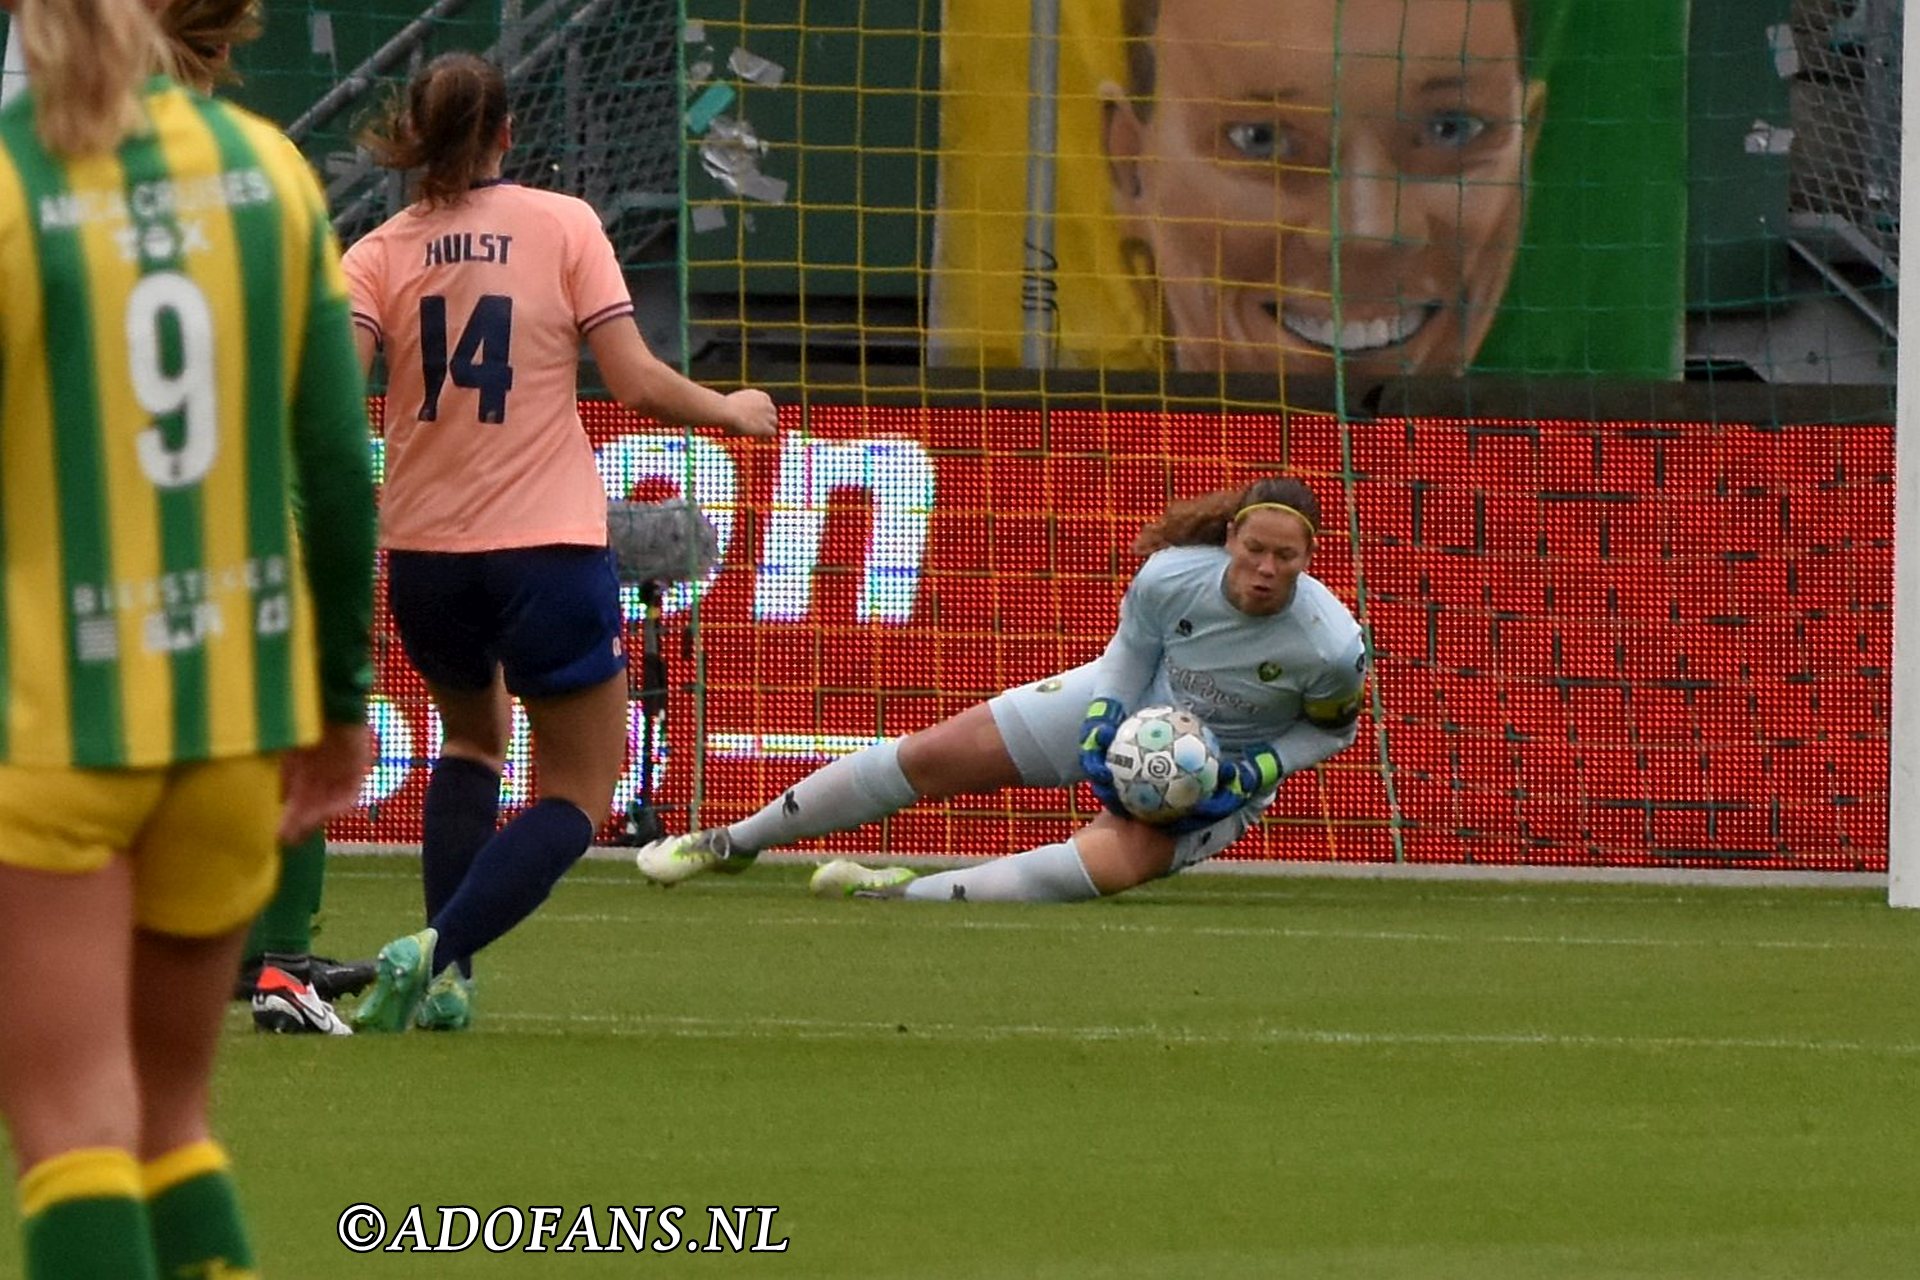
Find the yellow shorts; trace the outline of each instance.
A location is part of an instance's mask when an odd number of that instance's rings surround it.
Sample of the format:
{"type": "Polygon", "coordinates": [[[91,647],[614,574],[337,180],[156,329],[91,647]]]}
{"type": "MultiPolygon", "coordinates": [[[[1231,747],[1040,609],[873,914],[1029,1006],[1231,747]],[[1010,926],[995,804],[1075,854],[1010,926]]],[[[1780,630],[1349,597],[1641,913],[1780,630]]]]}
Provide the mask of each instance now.
{"type": "Polygon", "coordinates": [[[122,851],[133,858],[136,921],[142,928],[182,937],[216,937],[252,921],[274,891],[280,867],[277,830],[281,807],[279,756],[258,755],[139,770],[96,770],[0,764],[0,862],[18,868],[68,874],[97,873],[122,851]]]}

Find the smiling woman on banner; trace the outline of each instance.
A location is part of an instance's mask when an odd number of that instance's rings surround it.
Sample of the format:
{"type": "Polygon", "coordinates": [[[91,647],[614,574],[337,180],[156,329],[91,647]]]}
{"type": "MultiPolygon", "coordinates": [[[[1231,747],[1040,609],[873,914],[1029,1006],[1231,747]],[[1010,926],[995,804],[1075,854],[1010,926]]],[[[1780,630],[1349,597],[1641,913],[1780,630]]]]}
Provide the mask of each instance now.
{"type": "MultiPolygon", "coordinates": [[[[1027,0],[946,0],[940,37],[940,144],[927,302],[928,363],[966,368],[1034,365],[1065,369],[1254,375],[1237,397],[1261,401],[1260,378],[1277,379],[1282,403],[1321,403],[1325,386],[1291,392],[1286,379],[1440,377],[1482,372],[1530,376],[1675,378],[1680,373],[1689,218],[1687,9],[1664,0],[1079,0],[1060,0],[1056,37],[1030,35],[1027,0]]],[[[1219,393],[1190,378],[1165,390],[1206,399],[1219,393]]]]}
{"type": "Polygon", "coordinates": [[[1262,7],[1263,22],[1249,27],[1246,0],[1123,0],[1129,70],[1124,91],[1108,88],[1105,137],[1115,204],[1138,262],[1150,313],[1158,315],[1171,368],[1329,375],[1337,355],[1351,377],[1464,372],[1491,327],[1519,247],[1528,160],[1544,109],[1545,85],[1526,79],[1520,0],[1300,0],[1262,7]]]}

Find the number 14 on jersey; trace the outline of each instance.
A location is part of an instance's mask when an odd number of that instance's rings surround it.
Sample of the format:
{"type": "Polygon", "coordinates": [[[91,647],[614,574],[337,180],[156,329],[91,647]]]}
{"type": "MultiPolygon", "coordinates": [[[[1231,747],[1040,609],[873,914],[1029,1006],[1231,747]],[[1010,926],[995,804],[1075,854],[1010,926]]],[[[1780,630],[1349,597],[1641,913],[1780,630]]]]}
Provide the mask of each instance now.
{"type": "Polygon", "coordinates": [[[506,295],[482,295],[477,301],[449,354],[447,299],[441,295],[426,295],[419,300],[424,392],[418,418],[422,421],[437,421],[441,394],[449,376],[456,387],[478,391],[477,420],[483,424],[502,424],[505,420],[508,394],[513,384],[511,352],[513,298],[506,295]]]}

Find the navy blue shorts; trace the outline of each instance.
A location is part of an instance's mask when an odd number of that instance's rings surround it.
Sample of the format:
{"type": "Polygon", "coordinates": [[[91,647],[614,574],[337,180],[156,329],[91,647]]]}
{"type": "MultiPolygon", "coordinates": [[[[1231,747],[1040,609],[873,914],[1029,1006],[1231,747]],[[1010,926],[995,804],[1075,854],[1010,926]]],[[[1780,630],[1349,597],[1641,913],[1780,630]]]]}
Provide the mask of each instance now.
{"type": "Polygon", "coordinates": [[[507,689],[519,697],[554,697],[597,685],[626,670],[619,589],[611,555],[607,548],[555,545],[481,552],[391,551],[388,556],[388,604],[410,662],[430,684],[454,690],[479,691],[492,685],[496,663],[504,669],[507,689]]]}

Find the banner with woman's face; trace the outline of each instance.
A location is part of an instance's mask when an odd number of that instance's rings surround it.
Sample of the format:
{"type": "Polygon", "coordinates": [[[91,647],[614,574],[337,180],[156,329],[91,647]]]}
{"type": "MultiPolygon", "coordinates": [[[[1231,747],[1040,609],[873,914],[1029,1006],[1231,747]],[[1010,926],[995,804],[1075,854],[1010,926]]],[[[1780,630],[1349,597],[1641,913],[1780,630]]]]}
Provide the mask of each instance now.
{"type": "Polygon", "coordinates": [[[754,26],[764,4],[702,23],[691,110],[694,291],[764,330],[749,302],[793,291],[819,316],[829,296],[859,296],[851,323],[878,326],[875,297],[897,298],[907,277],[927,363],[938,366],[1218,372],[1363,379],[1494,371],[1524,376],[1667,378],[1679,373],[1687,229],[1687,10],[1664,0],[1033,0],[944,0],[918,29],[754,26]],[[764,75],[764,54],[777,47],[790,64],[764,75]]]}
{"type": "Polygon", "coordinates": [[[1543,84],[1529,79],[1510,0],[1175,0],[1127,0],[1128,82],[1107,96],[1103,134],[1118,230],[1148,265],[1149,321],[1156,320],[1173,367],[1198,370],[1329,374],[1336,356],[1357,376],[1462,372],[1489,331],[1519,246],[1526,166],[1546,98],[1543,84]]]}
{"type": "MultiPolygon", "coordinates": [[[[1450,375],[1489,366],[1516,372],[1672,376],[1682,316],[1678,266],[1685,236],[1684,114],[1642,120],[1631,145],[1645,161],[1638,172],[1617,165],[1620,140],[1596,132],[1591,76],[1553,38],[1565,24],[1520,0],[1064,0],[1050,97],[1057,122],[1051,152],[1037,156],[1029,119],[1036,76],[1026,0],[949,0],[943,29],[941,174],[929,341],[937,363],[1127,367],[1301,375],[1450,375]],[[1527,349],[1540,350],[1543,328],[1577,329],[1581,368],[1512,368],[1498,321],[1515,272],[1525,273],[1530,228],[1564,241],[1568,220],[1583,220],[1617,272],[1621,244],[1632,244],[1648,278],[1625,313],[1609,307],[1606,281],[1561,280],[1565,303],[1521,317],[1527,349]],[[1583,176],[1578,156],[1598,145],[1616,152],[1583,176]],[[1565,95],[1550,80],[1556,57],[1576,83],[1565,95]],[[1615,335],[1612,352],[1588,339],[1605,326],[1615,335]],[[1035,192],[1051,192],[1050,209],[1036,209],[1035,192]],[[1555,128],[1564,95],[1572,115],[1555,128]]],[[[1672,6],[1628,1],[1617,25],[1647,48],[1684,48],[1684,16],[1672,6]]],[[[1682,74],[1680,59],[1647,57],[1639,65],[1647,77],[1682,74]]],[[[1631,49],[1606,49],[1608,66],[1631,49]]]]}

